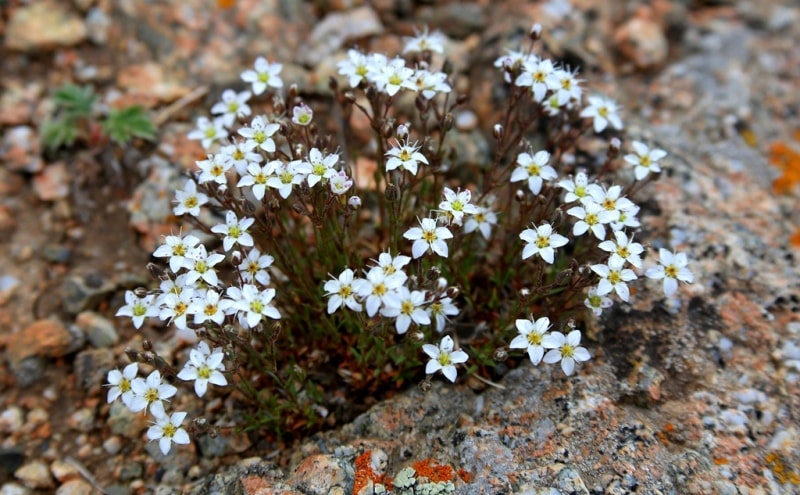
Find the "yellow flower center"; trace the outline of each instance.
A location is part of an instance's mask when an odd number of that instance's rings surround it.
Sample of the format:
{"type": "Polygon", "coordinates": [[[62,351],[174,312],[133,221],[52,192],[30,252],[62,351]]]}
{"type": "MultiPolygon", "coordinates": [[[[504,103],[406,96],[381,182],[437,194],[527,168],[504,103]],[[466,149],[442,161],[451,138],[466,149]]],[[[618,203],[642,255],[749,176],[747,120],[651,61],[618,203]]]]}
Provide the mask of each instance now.
{"type": "Polygon", "coordinates": [[[673,278],[677,278],[678,272],[679,272],[678,268],[674,265],[669,265],[665,267],[665,273],[667,277],[673,278]]]}
{"type": "Polygon", "coordinates": [[[545,248],[550,246],[550,241],[549,237],[539,236],[536,241],[536,246],[541,249],[545,248]]]}
{"type": "Polygon", "coordinates": [[[530,345],[536,346],[541,345],[542,340],[542,336],[538,333],[536,332],[532,332],[527,335],[527,339],[530,345]]]}

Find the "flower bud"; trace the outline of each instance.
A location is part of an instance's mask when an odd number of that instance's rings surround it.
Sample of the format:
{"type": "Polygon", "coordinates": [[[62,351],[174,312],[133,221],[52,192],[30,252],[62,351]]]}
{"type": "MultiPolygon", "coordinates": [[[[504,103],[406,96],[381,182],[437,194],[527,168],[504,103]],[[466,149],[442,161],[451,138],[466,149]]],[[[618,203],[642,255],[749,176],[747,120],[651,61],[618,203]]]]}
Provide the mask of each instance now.
{"type": "Polygon", "coordinates": [[[452,286],[447,289],[446,293],[447,297],[451,298],[452,299],[456,299],[460,293],[460,291],[457,287],[453,286],[452,286]]]}
{"type": "Polygon", "coordinates": [[[344,94],[344,99],[349,102],[353,104],[356,100],[356,95],[351,91],[346,91],[344,94]]]}
{"type": "Polygon", "coordinates": [[[139,352],[133,349],[129,348],[124,348],[124,352],[131,362],[139,362],[141,361],[140,354],[139,352]]]}
{"type": "Polygon", "coordinates": [[[521,202],[524,200],[525,196],[525,194],[523,190],[519,189],[515,192],[515,200],[521,202]]]}
{"type": "Polygon", "coordinates": [[[621,142],[619,138],[615,137],[610,140],[608,149],[607,154],[607,159],[613,159],[617,157],[619,153],[621,146],[621,142]]]}
{"type": "Polygon", "coordinates": [[[348,200],[348,206],[354,210],[358,210],[361,207],[362,203],[360,197],[353,195],[355,196],[351,196],[348,200]]]}
{"type": "Polygon", "coordinates": [[[381,128],[381,136],[387,139],[393,135],[394,133],[393,123],[391,121],[387,120],[383,124],[381,128]]]}
{"type": "Polygon", "coordinates": [[[503,136],[504,132],[503,126],[502,125],[498,123],[493,126],[493,135],[496,140],[500,140],[503,136]]]}
{"type": "Polygon", "coordinates": [[[418,332],[413,332],[409,335],[414,341],[419,342],[423,342],[425,338],[425,336],[423,332],[422,332],[416,331],[418,332]]]}
{"type": "Polygon", "coordinates": [[[542,28],[541,24],[537,23],[536,23],[531,26],[531,27],[529,31],[529,36],[532,41],[537,41],[542,38],[541,37],[542,33],[542,28]]]}
{"type": "Polygon", "coordinates": [[[525,287],[520,290],[520,297],[524,299],[530,296],[531,292],[529,288],[525,287]]]}
{"type": "Polygon", "coordinates": [[[148,295],[148,291],[146,288],[142,287],[138,287],[133,290],[133,291],[136,296],[140,298],[142,298],[148,295]]]}
{"type": "Polygon", "coordinates": [[[294,83],[289,86],[287,93],[287,98],[289,101],[293,101],[298,97],[299,93],[299,89],[296,83],[294,83]]]}
{"type": "Polygon", "coordinates": [[[436,282],[436,286],[437,290],[442,292],[446,290],[448,286],[448,282],[446,278],[442,277],[439,277],[436,282]]]}
{"type": "Polygon", "coordinates": [[[153,347],[151,342],[149,339],[145,338],[142,343],[142,347],[144,351],[152,351],[153,347]]]}
{"type": "Polygon", "coordinates": [[[164,275],[164,271],[156,263],[148,262],[146,266],[148,271],[152,277],[158,280],[162,279],[164,275]]]}
{"type": "Polygon", "coordinates": [[[269,208],[271,211],[275,212],[279,211],[281,206],[279,200],[275,197],[274,197],[269,200],[268,204],[269,208]]]}
{"type": "Polygon", "coordinates": [[[504,347],[500,347],[496,349],[495,350],[493,354],[493,358],[495,361],[502,362],[508,359],[508,352],[504,347]]]}
{"type": "Polygon", "coordinates": [[[428,269],[425,274],[425,279],[429,281],[431,281],[435,280],[439,278],[441,274],[441,270],[437,267],[435,266],[428,269]]]}
{"type": "Polygon", "coordinates": [[[396,184],[392,183],[388,183],[384,192],[385,197],[388,201],[392,203],[396,202],[399,198],[400,194],[399,188],[396,184]]]}
{"type": "Polygon", "coordinates": [[[242,259],[242,255],[241,251],[237,250],[236,250],[231,253],[231,262],[237,265],[239,265],[240,264],[242,259]]]}
{"type": "Polygon", "coordinates": [[[444,132],[448,131],[453,128],[454,122],[454,118],[452,114],[453,113],[448,112],[444,117],[443,121],[442,122],[442,128],[444,132]]]}
{"type": "Polygon", "coordinates": [[[376,99],[378,95],[378,91],[374,85],[371,84],[367,86],[365,90],[365,94],[368,100],[372,101],[376,99]]]}
{"type": "Polygon", "coordinates": [[[401,124],[397,127],[396,131],[396,135],[397,139],[403,141],[407,139],[409,135],[409,128],[407,124],[401,124]]]}

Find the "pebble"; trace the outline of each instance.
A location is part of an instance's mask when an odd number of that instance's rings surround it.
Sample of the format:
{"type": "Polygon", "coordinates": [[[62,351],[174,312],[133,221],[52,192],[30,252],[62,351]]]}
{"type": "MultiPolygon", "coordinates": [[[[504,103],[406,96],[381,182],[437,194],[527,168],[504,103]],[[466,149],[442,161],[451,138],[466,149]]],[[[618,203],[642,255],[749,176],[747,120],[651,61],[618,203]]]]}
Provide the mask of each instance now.
{"type": "Polygon", "coordinates": [[[61,322],[50,319],[43,319],[35,322],[19,332],[11,335],[7,340],[7,353],[10,363],[19,362],[30,357],[60,357],[75,351],[80,343],[76,343],[73,335],[61,322]]]}
{"type": "Polygon", "coordinates": [[[32,492],[30,489],[17,483],[4,483],[0,488],[0,495],[28,495],[32,492]]]}
{"type": "Polygon", "coordinates": [[[370,7],[366,5],[344,12],[334,12],[327,15],[321,20],[315,24],[309,36],[306,47],[297,55],[301,62],[311,67],[315,67],[325,59],[329,57],[348,42],[367,37],[382,34],[384,28],[376,12],[370,7]]]}
{"type": "Polygon", "coordinates": [[[668,42],[659,24],[647,17],[639,16],[631,19],[624,23],[614,34],[614,40],[619,51],[639,69],[644,70],[652,69],[663,65],[668,55],[668,42]]]}
{"type": "Polygon", "coordinates": [[[84,432],[88,432],[93,429],[95,421],[95,414],[90,408],[81,408],[70,415],[67,421],[68,426],[74,430],[84,432]]]}
{"type": "Polygon", "coordinates": [[[71,314],[78,314],[83,311],[97,308],[115,289],[115,284],[99,273],[93,272],[85,274],[68,276],[61,285],[61,297],[64,310],[71,314]]]}
{"type": "Polygon", "coordinates": [[[458,112],[455,116],[455,124],[456,128],[460,131],[470,131],[476,128],[478,124],[478,119],[477,115],[473,111],[468,110],[458,112]]]}
{"type": "Polygon", "coordinates": [[[417,14],[420,24],[434,26],[449,36],[456,39],[462,39],[473,33],[481,31],[485,28],[488,19],[484,7],[477,2],[457,2],[440,5],[420,8],[417,14]]]}
{"type": "Polygon", "coordinates": [[[117,77],[117,86],[128,93],[141,97],[141,104],[147,106],[154,106],[160,103],[170,103],[186,95],[192,90],[188,87],[183,85],[176,79],[170,76],[164,69],[163,65],[153,62],[132,65],[122,69],[117,77]]]}
{"type": "Polygon", "coordinates": [[[90,390],[95,387],[99,387],[106,383],[106,378],[108,371],[114,367],[114,354],[108,349],[87,349],[77,354],[74,363],[77,385],[85,389],[90,390]]]}
{"type": "Polygon", "coordinates": [[[63,460],[57,459],[50,464],[50,470],[52,474],[59,483],[65,483],[65,482],[80,476],[78,469],[73,465],[63,460]]]}
{"type": "Polygon", "coordinates": [[[9,170],[34,174],[40,172],[44,167],[44,163],[41,157],[41,153],[39,136],[33,128],[29,126],[21,125],[8,128],[3,136],[2,146],[0,148],[0,157],[9,170]]]}
{"type": "Polygon", "coordinates": [[[111,455],[115,455],[119,453],[122,447],[122,439],[118,436],[114,435],[104,440],[103,444],[103,448],[105,452],[111,455]]]}
{"type": "Polygon", "coordinates": [[[83,22],[79,16],[69,10],[69,3],[65,2],[44,0],[13,9],[10,17],[6,26],[5,39],[5,48],[12,50],[30,52],[51,50],[57,47],[63,47],[74,46],[86,39],[87,33],[83,22]]]}
{"type": "Polygon", "coordinates": [[[40,461],[33,461],[24,465],[15,471],[14,476],[22,482],[26,487],[37,489],[49,489],[55,486],[54,482],[47,465],[40,461]]]}
{"type": "Polygon", "coordinates": [[[106,348],[111,347],[119,342],[119,335],[113,323],[107,318],[93,311],[85,311],[78,314],[75,321],[76,324],[84,333],[89,342],[96,348],[106,348]]]}
{"type": "Polygon", "coordinates": [[[132,440],[139,441],[143,430],[147,427],[148,420],[146,415],[131,412],[121,401],[116,401],[111,404],[107,423],[112,433],[132,440]]]}
{"type": "Polygon", "coordinates": [[[92,42],[98,45],[105,45],[108,41],[109,31],[112,24],[112,21],[103,9],[95,6],[94,8],[90,9],[86,16],[85,23],[87,30],[87,35],[92,42]]]}
{"type": "Polygon", "coordinates": [[[63,199],[68,196],[70,183],[72,176],[64,162],[56,162],[45,166],[42,172],[33,177],[33,182],[34,190],[41,201],[55,201],[59,199],[63,199]]]}
{"type": "Polygon", "coordinates": [[[59,486],[54,495],[92,495],[93,491],[93,486],[83,479],[74,479],[68,481],[60,486],[59,486]]]}
{"type": "Polygon", "coordinates": [[[343,459],[330,455],[320,455],[309,456],[298,466],[288,483],[296,487],[304,486],[309,495],[327,495],[335,492],[335,489],[341,490],[352,485],[355,474],[353,467],[343,459]]]}
{"type": "Polygon", "coordinates": [[[0,432],[5,433],[14,433],[20,430],[24,423],[24,413],[22,409],[15,405],[11,405],[0,414],[0,432]]]}

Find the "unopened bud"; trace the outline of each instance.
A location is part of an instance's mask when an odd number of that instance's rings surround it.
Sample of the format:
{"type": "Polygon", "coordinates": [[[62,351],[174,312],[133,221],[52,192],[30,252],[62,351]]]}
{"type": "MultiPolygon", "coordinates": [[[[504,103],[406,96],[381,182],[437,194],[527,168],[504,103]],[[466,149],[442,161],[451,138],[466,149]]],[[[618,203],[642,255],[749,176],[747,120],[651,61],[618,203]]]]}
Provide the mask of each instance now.
{"type": "Polygon", "coordinates": [[[435,280],[439,278],[441,274],[441,270],[437,267],[435,266],[433,267],[432,267],[426,271],[425,276],[426,280],[431,281],[435,280]]]}
{"type": "Polygon", "coordinates": [[[396,202],[399,198],[400,194],[399,188],[396,184],[392,183],[388,183],[384,192],[385,197],[388,201],[392,203],[396,202]]]}
{"type": "Polygon", "coordinates": [[[421,342],[424,341],[425,337],[424,333],[418,331],[416,332],[412,332],[410,336],[413,340],[417,342],[421,342]]]}
{"type": "Polygon", "coordinates": [[[430,101],[421,94],[419,94],[415,99],[415,106],[417,110],[421,113],[425,113],[430,106],[430,101]]]}
{"type": "Polygon", "coordinates": [[[520,295],[522,299],[529,297],[531,292],[529,288],[525,287],[520,290],[520,295]]]}
{"type": "Polygon", "coordinates": [[[129,348],[124,348],[124,352],[131,362],[139,362],[140,360],[140,353],[137,351],[133,349],[129,348]]]}
{"type": "Polygon", "coordinates": [[[276,198],[274,197],[269,200],[268,205],[271,211],[276,212],[280,210],[281,206],[280,201],[276,198]]]}
{"type": "Polygon", "coordinates": [[[145,338],[142,343],[142,347],[144,351],[152,351],[153,347],[151,342],[149,339],[145,338]]]}
{"type": "Polygon", "coordinates": [[[493,135],[495,139],[500,140],[503,136],[503,134],[504,130],[502,125],[498,123],[493,126],[493,135]]]}
{"type": "Polygon", "coordinates": [[[133,292],[137,297],[142,298],[148,295],[148,291],[146,288],[142,287],[136,287],[133,292]]]}
{"type": "Polygon", "coordinates": [[[502,347],[495,349],[495,350],[493,354],[493,358],[495,361],[502,362],[508,359],[508,351],[503,347],[502,347]]]}
{"type": "Polygon", "coordinates": [[[541,37],[542,33],[542,28],[541,24],[537,23],[536,23],[531,26],[531,27],[529,31],[529,36],[532,41],[537,41],[542,38],[541,37]]]}
{"type": "Polygon", "coordinates": [[[378,95],[378,91],[374,85],[371,84],[367,86],[365,90],[365,94],[368,99],[368,100],[372,101],[376,99],[378,95]]]}
{"type": "Polygon", "coordinates": [[[407,124],[401,124],[397,127],[396,134],[397,139],[403,141],[407,139],[409,135],[409,128],[407,124]]]}
{"type": "Polygon", "coordinates": [[[442,122],[442,128],[444,132],[448,131],[453,127],[454,123],[454,118],[452,114],[453,113],[448,112],[444,117],[443,121],[442,122]]]}
{"type": "Polygon", "coordinates": [[[358,210],[361,207],[362,203],[360,197],[356,196],[351,196],[348,200],[348,206],[354,210],[358,210]]]}
{"type": "Polygon", "coordinates": [[[447,289],[446,293],[447,297],[451,298],[452,299],[456,299],[460,293],[460,291],[457,287],[453,286],[452,286],[447,289]]]}
{"type": "Polygon", "coordinates": [[[519,189],[515,192],[515,200],[521,202],[524,200],[525,196],[525,194],[523,190],[519,189]]]}
{"type": "Polygon", "coordinates": [[[163,276],[163,271],[161,267],[154,263],[148,262],[146,266],[148,271],[152,277],[156,279],[161,280],[163,276]]]}
{"type": "Polygon", "coordinates": [[[241,263],[242,258],[242,254],[240,250],[236,250],[231,253],[231,262],[237,265],[241,263]]]}
{"type": "Polygon", "coordinates": [[[393,123],[387,120],[388,121],[385,121],[381,127],[381,136],[386,139],[393,136],[394,132],[394,130],[393,123]]]}
{"type": "Polygon", "coordinates": [[[346,91],[344,94],[344,99],[349,102],[353,104],[356,100],[356,95],[351,91],[346,91]]]}
{"type": "Polygon", "coordinates": [[[556,275],[555,281],[555,285],[566,285],[572,277],[573,272],[569,269],[565,269],[560,272],[556,275]]]}
{"type": "Polygon", "coordinates": [[[437,279],[436,284],[436,288],[440,291],[444,291],[446,290],[448,286],[448,282],[446,278],[442,277],[441,277],[437,279]]]}
{"type": "Polygon", "coordinates": [[[614,159],[619,153],[621,146],[621,142],[619,138],[615,137],[610,140],[608,149],[607,154],[608,159],[614,159]]]}
{"type": "Polygon", "coordinates": [[[549,224],[550,222],[551,226],[556,226],[560,224],[563,219],[563,212],[562,210],[558,208],[554,210],[549,219],[549,224]]]}
{"type": "Polygon", "coordinates": [[[569,319],[566,324],[566,329],[568,332],[572,331],[576,329],[576,325],[574,319],[569,319]]]}
{"type": "Polygon", "coordinates": [[[282,97],[276,95],[273,100],[273,106],[275,113],[279,115],[283,114],[286,110],[286,106],[285,102],[282,97]]]}
{"type": "Polygon", "coordinates": [[[298,97],[299,93],[299,89],[296,83],[294,83],[289,86],[287,93],[287,97],[290,102],[292,102],[298,97]]]}

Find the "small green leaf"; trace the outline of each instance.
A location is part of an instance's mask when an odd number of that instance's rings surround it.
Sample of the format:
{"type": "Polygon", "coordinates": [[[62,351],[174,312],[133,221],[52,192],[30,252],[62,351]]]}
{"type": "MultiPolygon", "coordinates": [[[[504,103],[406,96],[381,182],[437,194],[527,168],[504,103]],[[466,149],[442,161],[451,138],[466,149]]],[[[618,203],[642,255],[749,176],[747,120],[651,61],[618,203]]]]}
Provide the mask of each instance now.
{"type": "Polygon", "coordinates": [[[72,84],[66,84],[57,90],[54,95],[54,100],[59,110],[63,111],[70,118],[85,117],[89,117],[96,100],[96,97],[91,86],[79,86],[72,84]]]}
{"type": "Polygon", "coordinates": [[[150,140],[155,136],[156,128],[149,116],[141,106],[137,105],[117,110],[112,110],[102,123],[103,130],[112,140],[121,145],[125,144],[134,137],[137,137],[150,140]]]}
{"type": "Polygon", "coordinates": [[[42,130],[42,140],[47,150],[53,151],[63,146],[72,146],[77,138],[77,126],[73,119],[59,119],[44,123],[42,130]]]}

